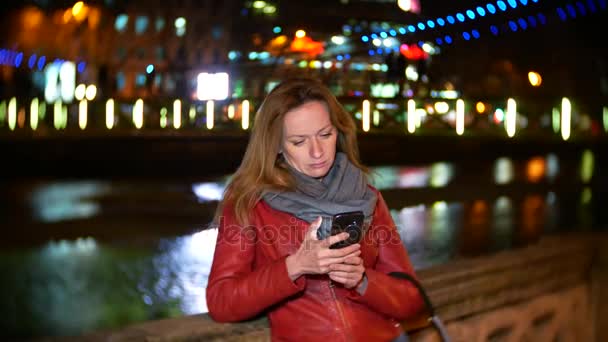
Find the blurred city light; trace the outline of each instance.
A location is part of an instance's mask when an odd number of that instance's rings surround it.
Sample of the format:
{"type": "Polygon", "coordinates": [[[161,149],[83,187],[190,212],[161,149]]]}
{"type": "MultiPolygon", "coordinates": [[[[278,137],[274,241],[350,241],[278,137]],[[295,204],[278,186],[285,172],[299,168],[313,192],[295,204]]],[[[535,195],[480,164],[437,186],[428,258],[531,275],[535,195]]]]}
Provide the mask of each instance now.
{"type": "Polygon", "coordinates": [[[608,107],[603,107],[603,124],[605,132],[607,132],[608,134],[608,107]]]}
{"type": "Polygon", "coordinates": [[[362,128],[364,132],[368,132],[370,129],[370,101],[368,100],[364,100],[362,104],[362,128]]]}
{"type": "Polygon", "coordinates": [[[513,163],[511,159],[505,157],[501,157],[496,160],[494,167],[494,179],[496,184],[501,185],[505,185],[513,181],[514,177],[514,168],[513,163]]]}
{"type": "Polygon", "coordinates": [[[144,103],[142,99],[137,99],[133,107],[132,118],[132,120],[134,124],[137,129],[141,129],[143,127],[144,119],[143,113],[144,109],[144,103]]]}
{"type": "Polygon", "coordinates": [[[585,149],[582,155],[580,173],[582,183],[588,184],[592,180],[594,171],[594,167],[595,161],[594,154],[590,149],[585,149]]]}
{"type": "Polygon", "coordinates": [[[88,108],[87,101],[86,99],[79,102],[79,111],[78,120],[80,129],[83,130],[86,128],[88,119],[88,108]]]}
{"type": "Polygon", "coordinates": [[[31,102],[30,107],[30,125],[31,129],[35,131],[36,130],[38,126],[39,112],[39,102],[38,98],[34,98],[31,102]]]}
{"type": "Polygon", "coordinates": [[[248,130],[249,126],[250,104],[248,100],[244,100],[242,103],[242,115],[241,113],[242,124],[241,126],[243,130],[248,130]]]}
{"type": "Polygon", "coordinates": [[[182,105],[181,100],[178,99],[173,102],[173,127],[178,130],[181,126],[181,119],[182,113],[181,109],[182,105]]]}
{"type": "Polygon", "coordinates": [[[542,81],[542,79],[539,73],[532,71],[531,70],[528,74],[528,78],[530,83],[533,87],[537,87],[541,85],[542,81]]]}
{"type": "Polygon", "coordinates": [[[570,136],[571,132],[571,103],[569,99],[564,97],[562,100],[561,111],[561,135],[564,140],[568,140],[570,136]]]}
{"type": "Polygon", "coordinates": [[[408,132],[412,134],[415,132],[416,128],[416,104],[415,100],[411,99],[407,101],[407,128],[408,132]]]}
{"type": "Polygon", "coordinates": [[[463,100],[459,98],[456,102],[456,133],[461,136],[464,132],[465,127],[465,104],[463,100]]]}
{"type": "Polygon", "coordinates": [[[107,129],[112,129],[114,125],[114,100],[109,98],[106,102],[106,121],[105,119],[107,129]]]}
{"type": "Polygon", "coordinates": [[[215,120],[214,113],[214,101],[212,100],[208,100],[206,104],[206,126],[209,130],[213,129],[215,120]]]}
{"type": "Polygon", "coordinates": [[[207,100],[225,100],[229,95],[229,76],[226,72],[214,73],[199,73],[197,79],[197,90],[196,95],[198,99],[202,101],[207,100]]]}
{"type": "Polygon", "coordinates": [[[528,181],[535,183],[540,181],[545,175],[545,159],[541,157],[534,157],[528,161],[526,169],[526,173],[528,181]]]}
{"type": "Polygon", "coordinates": [[[17,99],[14,97],[10,99],[8,106],[8,125],[10,130],[14,130],[16,126],[17,122],[17,99]]]}
{"type": "Polygon", "coordinates": [[[84,84],[78,84],[80,85],[76,86],[74,93],[76,100],[80,101],[85,98],[86,92],[86,85],[84,84]]]}
{"type": "Polygon", "coordinates": [[[507,134],[510,138],[514,137],[516,132],[517,118],[517,104],[515,100],[510,97],[507,102],[507,110],[505,119],[504,124],[505,122],[505,127],[507,134]]]}
{"type": "Polygon", "coordinates": [[[485,112],[486,108],[485,104],[482,102],[477,102],[476,105],[476,109],[479,114],[483,114],[485,112]]]}
{"type": "Polygon", "coordinates": [[[87,100],[91,101],[95,99],[97,92],[97,87],[94,85],[90,85],[86,87],[85,96],[87,100]]]}

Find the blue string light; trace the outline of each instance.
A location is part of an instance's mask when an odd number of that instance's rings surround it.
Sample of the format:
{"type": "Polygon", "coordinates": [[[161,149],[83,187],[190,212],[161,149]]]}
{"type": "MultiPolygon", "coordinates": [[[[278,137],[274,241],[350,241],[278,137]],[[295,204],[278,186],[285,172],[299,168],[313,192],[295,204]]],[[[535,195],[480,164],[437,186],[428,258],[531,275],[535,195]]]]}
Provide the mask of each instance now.
{"type": "Polygon", "coordinates": [[[15,57],[14,63],[15,67],[20,67],[21,64],[23,59],[23,53],[21,52],[19,52],[15,57]]]}
{"type": "Polygon", "coordinates": [[[522,18],[519,18],[518,21],[519,27],[520,27],[524,30],[526,30],[528,26],[526,20],[522,18]]]}
{"type": "Polygon", "coordinates": [[[510,29],[514,32],[516,32],[518,28],[517,24],[513,21],[509,21],[508,26],[509,24],[510,29]]]}
{"type": "Polygon", "coordinates": [[[399,33],[403,35],[407,33],[405,32],[407,32],[405,28],[401,27],[400,29],[399,27],[399,33]]]}
{"type": "Polygon", "coordinates": [[[46,63],[46,58],[45,56],[41,56],[38,60],[37,66],[38,70],[42,70],[44,67],[46,63]]]}
{"type": "Polygon", "coordinates": [[[592,1],[594,0],[588,0],[587,2],[587,6],[592,13],[594,13],[598,10],[597,9],[594,2],[592,1]]]}
{"type": "Polygon", "coordinates": [[[392,28],[389,32],[390,35],[394,37],[395,36],[397,35],[397,32],[393,29],[392,28]]]}
{"type": "Polygon", "coordinates": [[[479,6],[476,9],[477,13],[482,17],[484,17],[486,13],[486,12],[483,7],[479,6]]]}
{"type": "Polygon", "coordinates": [[[463,14],[461,13],[457,13],[456,16],[457,20],[461,22],[464,22],[465,18],[463,14]]]}
{"type": "Polygon", "coordinates": [[[494,14],[496,13],[496,9],[494,5],[489,3],[486,6],[487,9],[489,13],[494,14]]]}
{"type": "Polygon", "coordinates": [[[528,2],[526,1],[528,0],[520,0],[520,3],[524,6],[526,6],[528,2]]]}
{"type": "Polygon", "coordinates": [[[36,63],[37,56],[36,54],[32,54],[29,59],[28,62],[28,66],[30,69],[34,68],[34,67],[36,63]]]}
{"type": "Polygon", "coordinates": [[[539,21],[542,24],[540,25],[545,25],[546,23],[546,18],[544,14],[540,13],[538,13],[537,17],[539,21]]]}
{"type": "Polygon", "coordinates": [[[471,38],[469,33],[465,31],[465,32],[462,33],[463,38],[468,41],[471,38]]]}
{"type": "Polygon", "coordinates": [[[450,35],[446,35],[444,38],[444,40],[447,44],[451,44],[453,41],[453,40],[450,35]]]}
{"type": "Polygon", "coordinates": [[[517,6],[517,2],[514,0],[508,0],[508,3],[511,8],[515,9],[517,6]]]}
{"type": "Polygon", "coordinates": [[[570,17],[572,18],[576,18],[577,14],[575,9],[574,8],[571,4],[568,4],[566,7],[567,10],[570,17]]]}
{"type": "Polygon", "coordinates": [[[455,20],[453,16],[449,15],[446,17],[446,21],[447,20],[449,24],[454,24],[455,22],[455,20]]]}
{"type": "Polygon", "coordinates": [[[564,21],[567,19],[567,16],[564,10],[560,7],[559,6],[556,10],[557,13],[561,20],[564,21]]]}
{"type": "Polygon", "coordinates": [[[497,5],[498,8],[502,11],[506,11],[507,7],[505,3],[502,1],[497,1],[496,5],[497,5]]]}
{"type": "Polygon", "coordinates": [[[413,25],[409,25],[408,27],[408,31],[412,33],[413,33],[417,30],[416,29],[413,25]]]}
{"type": "Polygon", "coordinates": [[[435,23],[431,20],[428,20],[427,22],[427,26],[432,29],[433,28],[435,27],[435,23]]]}
{"type": "Polygon", "coordinates": [[[475,39],[479,39],[480,38],[480,34],[477,30],[473,29],[471,33],[472,35],[475,39]]]}
{"type": "Polygon", "coordinates": [[[475,19],[475,13],[471,10],[470,9],[466,11],[466,15],[472,20],[475,19]]]}
{"type": "Polygon", "coordinates": [[[491,33],[495,36],[497,36],[499,32],[499,30],[496,25],[491,25],[490,28],[491,33]]]}
{"type": "Polygon", "coordinates": [[[386,32],[381,32],[380,35],[381,38],[386,39],[388,36],[386,32]]]}
{"type": "Polygon", "coordinates": [[[537,26],[537,22],[535,17],[533,16],[529,16],[528,18],[528,22],[530,26],[534,28],[535,27],[537,26]]]}
{"type": "Polygon", "coordinates": [[[443,42],[442,38],[438,37],[439,38],[435,38],[437,39],[435,40],[438,45],[442,45],[443,43],[443,42]]]}
{"type": "Polygon", "coordinates": [[[425,30],[425,27],[424,23],[421,22],[417,24],[418,29],[423,30],[425,30]]]}
{"type": "Polygon", "coordinates": [[[445,20],[441,18],[439,18],[436,20],[437,22],[440,26],[444,26],[445,24],[445,20]]]}
{"type": "Polygon", "coordinates": [[[369,40],[370,39],[366,36],[362,36],[361,39],[363,42],[368,42],[369,40]]]}

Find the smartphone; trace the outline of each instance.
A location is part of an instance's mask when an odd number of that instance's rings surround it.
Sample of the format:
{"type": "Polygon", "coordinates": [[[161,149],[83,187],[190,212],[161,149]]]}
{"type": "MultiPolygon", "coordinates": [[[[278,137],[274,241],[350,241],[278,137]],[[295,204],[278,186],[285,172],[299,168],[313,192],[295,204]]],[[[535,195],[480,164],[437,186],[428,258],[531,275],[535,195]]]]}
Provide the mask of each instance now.
{"type": "Polygon", "coordinates": [[[335,235],[344,232],[349,233],[349,237],[345,240],[336,243],[330,246],[331,249],[340,249],[359,242],[362,237],[364,215],[362,211],[350,212],[340,213],[333,216],[331,230],[331,235],[335,235]]]}

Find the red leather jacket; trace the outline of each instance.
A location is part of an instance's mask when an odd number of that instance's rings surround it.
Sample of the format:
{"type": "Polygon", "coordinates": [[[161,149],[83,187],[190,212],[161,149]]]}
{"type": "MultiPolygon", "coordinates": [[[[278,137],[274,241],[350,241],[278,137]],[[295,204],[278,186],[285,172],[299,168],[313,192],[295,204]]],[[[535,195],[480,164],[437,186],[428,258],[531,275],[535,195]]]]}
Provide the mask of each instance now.
{"type": "Polygon", "coordinates": [[[220,223],[215,253],[206,293],[209,315],[217,322],[234,322],[249,319],[263,312],[268,314],[273,341],[390,341],[402,333],[398,322],[417,313],[424,305],[416,289],[408,282],[390,277],[387,273],[397,271],[413,274],[413,269],[385,202],[378,191],[373,189],[379,195],[372,222],[361,243],[361,256],[364,262],[368,284],[363,296],[354,289],[346,289],[339,284],[331,282],[327,275],[305,275],[292,282],[288,276],[285,257],[296,252],[302,241],[309,224],[289,214],[275,210],[262,200],[255,206],[250,225],[245,229],[237,224],[231,207],[225,207],[220,223]]]}

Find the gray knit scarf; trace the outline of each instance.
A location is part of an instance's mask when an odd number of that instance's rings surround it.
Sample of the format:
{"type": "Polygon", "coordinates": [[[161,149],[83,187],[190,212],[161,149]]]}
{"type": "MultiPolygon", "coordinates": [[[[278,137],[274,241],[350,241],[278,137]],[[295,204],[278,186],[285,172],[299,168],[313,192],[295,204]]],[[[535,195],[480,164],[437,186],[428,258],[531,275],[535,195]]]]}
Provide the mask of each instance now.
{"type": "Polygon", "coordinates": [[[263,199],[274,209],[292,214],[298,218],[310,223],[320,216],[323,217],[322,227],[331,226],[331,219],[333,215],[344,212],[361,211],[365,214],[365,227],[369,225],[376,204],[377,196],[369,187],[365,173],[351,163],[343,152],[338,152],[332,166],[327,175],[320,180],[301,173],[294,169],[286,163],[289,170],[295,179],[296,190],[292,192],[276,192],[268,191],[263,194],[263,199]]]}

